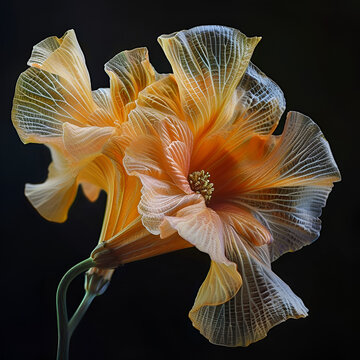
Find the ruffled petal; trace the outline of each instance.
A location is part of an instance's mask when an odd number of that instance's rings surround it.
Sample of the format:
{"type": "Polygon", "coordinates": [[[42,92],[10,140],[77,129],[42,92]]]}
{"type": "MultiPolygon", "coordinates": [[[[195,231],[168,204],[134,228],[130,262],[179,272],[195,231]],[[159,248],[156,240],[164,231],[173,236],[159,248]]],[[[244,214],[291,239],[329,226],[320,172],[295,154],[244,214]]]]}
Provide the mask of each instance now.
{"type": "Polygon", "coordinates": [[[310,244],[316,240],[319,236],[321,228],[321,221],[319,218],[332,187],[314,186],[296,186],[292,187],[277,187],[255,191],[241,197],[242,204],[248,204],[260,222],[269,229],[273,241],[269,246],[272,262],[285,253],[299,250],[304,246],[310,244]]]}
{"type": "Polygon", "coordinates": [[[151,83],[155,81],[156,77],[156,74],[148,58],[148,52],[146,48],[140,48],[129,51],[124,51],[118,54],[105,64],[105,70],[108,74],[110,78],[110,89],[112,101],[114,108],[115,115],[118,121],[122,122],[127,120],[127,115],[135,106],[134,101],[137,99],[138,93],[151,83]]]}
{"type": "Polygon", "coordinates": [[[42,41],[33,47],[33,51],[27,65],[38,68],[49,73],[56,75],[72,84],[76,90],[84,96],[88,98],[87,102],[91,102],[91,91],[90,78],[85,63],[85,59],[77,40],[74,30],[68,30],[62,38],[50,37],[42,41]]]}
{"type": "Polygon", "coordinates": [[[189,173],[190,161],[192,153],[193,143],[193,136],[189,128],[185,122],[178,120],[167,119],[159,122],[158,125],[160,138],[162,143],[165,159],[165,170],[176,186],[188,194],[192,193],[189,183],[187,179],[189,173]]]}
{"type": "Polygon", "coordinates": [[[188,206],[201,201],[201,195],[194,194],[192,195],[186,195],[169,181],[159,181],[154,178],[145,176],[140,176],[143,187],[141,199],[138,206],[138,211],[142,217],[143,225],[153,234],[160,234],[160,226],[165,216],[174,214],[181,209],[188,206]]]}
{"type": "Polygon", "coordinates": [[[207,253],[213,261],[227,265],[232,263],[225,257],[225,251],[223,233],[223,226],[219,217],[215,211],[207,207],[202,198],[198,203],[189,205],[178,211],[177,210],[176,216],[165,216],[164,221],[160,227],[160,235],[163,236],[170,233],[169,228],[172,228],[177,231],[180,236],[194,245],[201,251],[207,253]]]}
{"type": "MultiPolygon", "coordinates": [[[[27,184],[25,188],[25,194],[33,205],[39,212],[42,216],[51,221],[62,222],[66,220],[68,210],[74,200],[77,190],[79,173],[92,161],[101,154],[102,147],[112,133],[113,128],[109,127],[105,128],[97,127],[80,127],[67,123],[63,124],[63,140],[53,141],[52,145],[48,145],[51,151],[52,158],[52,162],[49,167],[48,179],[43,184],[27,184]]],[[[94,201],[98,196],[100,190],[99,186],[89,181],[85,177],[82,182],[85,193],[90,200],[94,201]]]]}
{"type": "Polygon", "coordinates": [[[265,188],[284,186],[304,186],[308,185],[327,186],[332,186],[332,182],[340,180],[340,174],[330,149],[329,145],[319,127],[308,117],[302,114],[295,112],[290,112],[287,117],[283,133],[280,137],[276,137],[276,141],[270,151],[265,158],[258,159],[262,161],[251,163],[246,169],[247,177],[243,178],[243,183],[249,191],[265,188]]]}
{"type": "Polygon", "coordinates": [[[245,239],[250,243],[256,246],[260,246],[270,244],[272,240],[270,231],[256,218],[256,213],[252,213],[248,208],[243,208],[224,203],[220,205],[217,205],[214,209],[218,212],[222,213],[226,212],[227,216],[227,224],[231,226],[237,233],[243,239],[245,239]]]}
{"type": "Polygon", "coordinates": [[[64,222],[67,218],[68,209],[73,202],[77,192],[78,185],[76,181],[76,175],[65,159],[56,147],[51,145],[49,146],[53,160],[49,167],[48,179],[43,184],[26,184],[25,189],[25,194],[31,203],[44,218],[50,221],[59,222],[64,222]]]}
{"type": "Polygon", "coordinates": [[[193,307],[191,311],[193,313],[197,312],[201,308],[205,306],[213,306],[220,305],[229,300],[237,294],[242,284],[242,280],[240,275],[237,271],[236,264],[234,263],[227,265],[213,261],[211,261],[210,269],[206,278],[199,290],[193,307]]]}
{"type": "Polygon", "coordinates": [[[242,286],[235,296],[221,304],[215,305],[194,306],[189,315],[195,327],[212,343],[228,346],[246,346],[263,338],[272,327],[290,318],[307,317],[307,310],[303,303],[282,280],[271,271],[268,249],[266,245],[257,247],[240,238],[235,229],[227,224],[227,215],[222,212],[221,217],[224,222],[224,236],[226,240],[226,256],[237,265],[237,269],[242,279],[242,286]]]}
{"type": "Polygon", "coordinates": [[[103,127],[91,126],[81,127],[68,123],[64,123],[63,128],[63,137],[64,147],[73,160],[78,162],[90,159],[100,154],[103,147],[114,131],[114,127],[103,127]]]}
{"type": "Polygon", "coordinates": [[[62,124],[66,122],[79,126],[90,125],[102,126],[107,125],[112,125],[113,121],[108,113],[94,102],[92,95],[90,81],[83,56],[73,31],[68,31],[61,40],[55,37],[47,39],[35,46],[29,64],[33,66],[21,74],[17,82],[13,104],[12,119],[22,141],[26,143],[31,142],[46,143],[50,137],[62,136],[62,124]]]}
{"type": "Polygon", "coordinates": [[[160,121],[166,117],[184,119],[185,117],[182,108],[178,85],[173,74],[168,74],[148,86],[142,91],[139,94],[135,110],[134,108],[133,113],[139,113],[144,114],[141,116],[148,118],[151,122],[160,121]]]}
{"type": "Polygon", "coordinates": [[[123,162],[125,168],[130,175],[135,175],[139,176],[144,175],[165,180],[170,179],[164,170],[163,148],[160,139],[156,136],[138,136],[132,141],[130,146],[127,147],[123,162]]]}
{"type": "Polygon", "coordinates": [[[242,174],[247,174],[247,178],[243,176],[243,193],[237,195],[233,201],[250,207],[257,215],[258,220],[270,230],[273,240],[270,246],[272,261],[288,251],[295,251],[317,239],[320,233],[321,223],[319,219],[322,208],[325,204],[334,182],[340,180],[340,174],[335,162],[328,144],[319,128],[310,118],[298,113],[289,113],[283,134],[278,139],[272,150],[261,165],[250,167],[242,174]]]}
{"type": "Polygon", "coordinates": [[[253,51],[260,38],[248,38],[238,30],[220,26],[202,26],[172,34],[159,37],[159,41],[173,69],[174,74],[179,87],[181,100],[191,129],[196,135],[200,130],[220,128],[231,116],[235,105],[233,97],[235,89],[246,69],[253,51]]]}
{"type": "Polygon", "coordinates": [[[271,134],[275,129],[285,109],[285,99],[282,91],[275,82],[269,78],[253,64],[250,62],[236,90],[237,96],[238,97],[236,107],[234,114],[235,119],[233,123],[237,125],[236,132],[236,136],[232,141],[240,142],[255,134],[264,135],[271,134]]]}

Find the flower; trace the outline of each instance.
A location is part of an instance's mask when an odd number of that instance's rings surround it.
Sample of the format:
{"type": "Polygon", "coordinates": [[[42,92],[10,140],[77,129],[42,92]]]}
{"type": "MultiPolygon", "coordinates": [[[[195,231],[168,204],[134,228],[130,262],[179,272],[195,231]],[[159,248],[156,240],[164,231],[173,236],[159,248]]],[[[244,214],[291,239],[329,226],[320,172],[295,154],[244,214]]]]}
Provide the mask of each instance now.
{"type": "Polygon", "coordinates": [[[148,60],[147,50],[142,48],[122,52],[114,57],[104,66],[110,78],[110,89],[91,90],[90,78],[85,63],[84,56],[77,41],[74,30],[69,30],[62,38],[50,37],[35,45],[28,63],[31,67],[21,74],[17,82],[13,104],[12,117],[13,123],[23,143],[42,143],[49,147],[53,160],[49,167],[48,179],[42,184],[26,184],[25,194],[42,216],[51,221],[62,222],[66,220],[68,210],[76,195],[78,185],[81,184],[86,195],[91,201],[95,201],[101,188],[109,192],[111,174],[106,176],[100,171],[110,171],[111,167],[100,151],[118,125],[127,120],[127,115],[134,105],[138,92],[155,80],[158,76],[148,60]]]}
{"type": "Polygon", "coordinates": [[[159,41],[173,69],[174,75],[168,75],[151,84],[140,93],[135,107],[129,114],[129,120],[121,126],[121,135],[112,137],[107,144],[107,153],[115,161],[121,159],[125,150],[123,162],[127,172],[142,180],[142,194],[138,208],[144,226],[151,233],[165,240],[176,234],[210,256],[211,266],[208,274],[198,293],[193,307],[189,315],[195,327],[213,343],[230,346],[246,346],[265,337],[269,329],[287,319],[307,316],[307,309],[301,300],[271,269],[271,262],[286,252],[293,251],[313,242],[319,236],[320,226],[319,216],[334,182],[341,178],[327,142],[318,126],[309,118],[297,112],[289,112],[283,133],[279,136],[272,135],[285,108],[285,100],[279,87],[249,61],[259,38],[248,38],[237,30],[219,26],[203,26],[160,37],[159,41]]]}
{"type": "MultiPolygon", "coordinates": [[[[110,78],[110,88],[102,88],[92,91],[85,60],[74,31],[70,29],[62,38],[50,37],[34,46],[29,62],[30,68],[21,74],[17,82],[13,104],[12,121],[22,141],[44,144],[49,147],[52,157],[47,180],[41,184],[26,184],[25,195],[42,216],[51,221],[62,222],[66,220],[68,211],[75,198],[79,183],[89,200],[95,201],[101,189],[107,192],[107,201],[101,234],[99,239],[100,243],[113,238],[118,247],[117,234],[120,240],[125,230],[128,235],[133,223],[135,232],[139,237],[145,234],[138,229],[137,224],[141,224],[137,206],[140,196],[140,181],[134,177],[129,177],[121,166],[117,166],[102,152],[105,144],[127,118],[128,113],[134,108],[137,96],[140,91],[160,77],[149,62],[147,48],[141,48],[121,52],[106,63],[105,70],[110,78]]],[[[95,288],[104,281],[108,283],[112,273],[112,266],[101,257],[101,269],[94,268],[90,270],[95,280],[89,275],[86,280],[95,288]]],[[[133,241],[140,239],[133,235],[133,241]]]]}

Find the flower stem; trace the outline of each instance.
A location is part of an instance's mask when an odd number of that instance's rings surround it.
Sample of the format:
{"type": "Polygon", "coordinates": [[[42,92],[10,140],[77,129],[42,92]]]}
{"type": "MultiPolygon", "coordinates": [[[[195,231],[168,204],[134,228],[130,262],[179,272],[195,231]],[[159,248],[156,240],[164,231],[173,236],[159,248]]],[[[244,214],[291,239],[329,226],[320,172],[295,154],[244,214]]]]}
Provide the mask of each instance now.
{"type": "Polygon", "coordinates": [[[87,310],[91,304],[93,300],[97,295],[86,291],[84,296],[79,306],[76,311],[71,318],[68,324],[68,334],[69,338],[72,336],[73,332],[78,325],[85,314],[87,310]]]}
{"type": "Polygon", "coordinates": [[[92,258],[89,258],[83,261],[82,261],[70,269],[63,277],[60,282],[57,290],[56,299],[57,320],[58,332],[58,339],[57,360],[68,360],[69,345],[71,334],[69,331],[68,322],[68,317],[66,301],[66,296],[68,287],[74,278],[85,271],[94,266],[94,262],[92,258]]]}

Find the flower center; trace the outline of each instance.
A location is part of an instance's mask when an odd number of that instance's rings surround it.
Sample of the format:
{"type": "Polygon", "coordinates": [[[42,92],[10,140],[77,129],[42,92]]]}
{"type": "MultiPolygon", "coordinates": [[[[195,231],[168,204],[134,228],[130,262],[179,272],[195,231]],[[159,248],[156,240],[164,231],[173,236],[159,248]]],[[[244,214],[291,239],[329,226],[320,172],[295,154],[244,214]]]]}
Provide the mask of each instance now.
{"type": "Polygon", "coordinates": [[[202,195],[205,199],[205,203],[208,204],[210,201],[214,190],[214,186],[208,179],[211,175],[203,170],[200,171],[194,171],[193,173],[189,174],[188,179],[191,189],[195,192],[202,195]]]}

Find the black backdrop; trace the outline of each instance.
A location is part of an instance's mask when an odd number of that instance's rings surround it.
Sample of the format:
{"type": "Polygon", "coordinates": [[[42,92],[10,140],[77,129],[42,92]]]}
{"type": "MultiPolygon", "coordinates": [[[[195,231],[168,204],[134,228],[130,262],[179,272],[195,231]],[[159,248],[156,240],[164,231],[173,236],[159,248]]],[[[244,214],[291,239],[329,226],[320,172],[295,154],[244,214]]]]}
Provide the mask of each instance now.
{"type": "MultiPolygon", "coordinates": [[[[94,89],[108,86],[107,76],[103,70],[103,64],[120,51],[141,46],[148,47],[152,64],[160,72],[170,72],[170,67],[156,40],[159,35],[203,24],[219,24],[237,28],[249,36],[259,35],[263,37],[254,53],[253,62],[280,85],[287,100],[287,109],[303,112],[319,124],[330,144],[344,180],[336,184],[322,215],[323,229],[318,241],[296,253],[283,255],[273,266],[275,272],[285,280],[310,310],[309,318],[288,321],[273,328],[265,339],[246,348],[227,348],[212,345],[193,328],[187,314],[209,267],[209,257],[193,248],[129,264],[117,270],[106,293],[96,299],[71,340],[70,359],[144,359],[151,358],[224,359],[255,359],[266,356],[282,359],[331,355],[346,359],[357,334],[355,298],[355,285],[359,286],[355,270],[355,260],[358,255],[358,236],[354,235],[358,193],[357,168],[359,164],[356,142],[358,117],[356,110],[358,106],[358,60],[355,55],[358,34],[355,30],[359,15],[358,1],[237,1],[199,2],[169,1],[165,3],[142,1],[117,1],[101,0],[96,3],[73,1],[44,2],[39,1],[17,1],[2,3],[1,36],[1,183],[1,302],[1,359],[54,359],[56,348],[56,323],[54,299],[58,281],[68,268],[88,256],[97,243],[106,199],[104,193],[95,204],[89,203],[80,191],[70,211],[69,220],[63,224],[50,223],[40,217],[23,195],[24,184],[44,181],[50,159],[47,149],[41,145],[22,145],[12,125],[10,115],[12,98],[17,77],[25,69],[33,45],[51,35],[62,36],[67,29],[74,28],[86,58],[94,89]]],[[[83,279],[79,277],[70,288],[68,298],[70,311],[81,301],[83,279]]]]}

